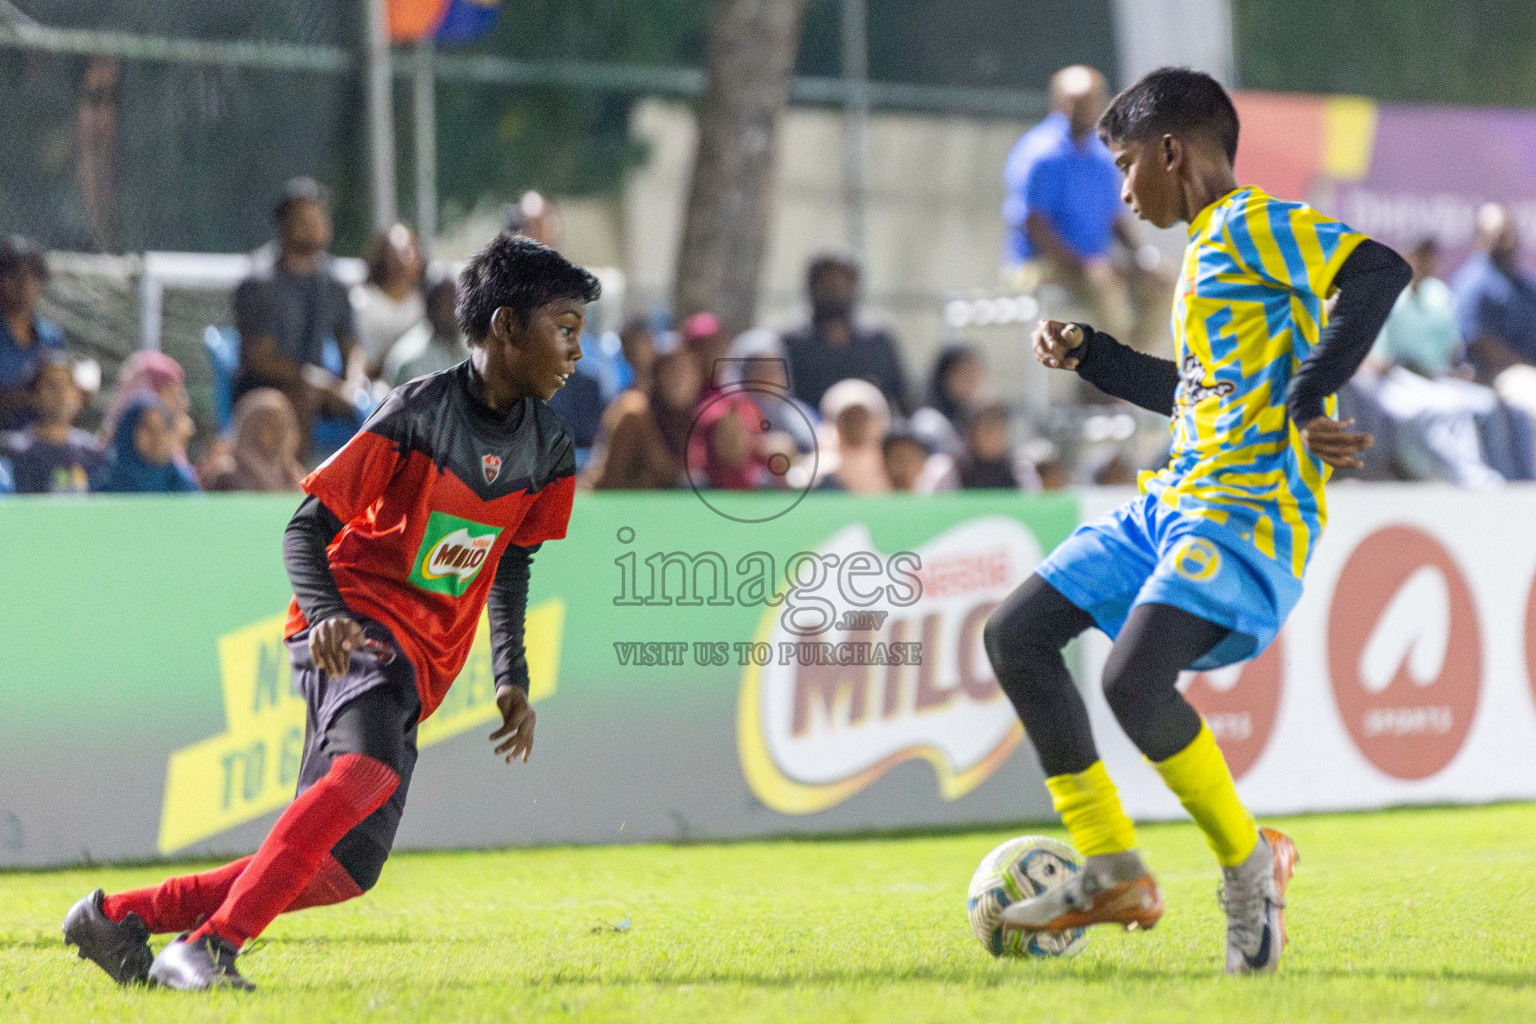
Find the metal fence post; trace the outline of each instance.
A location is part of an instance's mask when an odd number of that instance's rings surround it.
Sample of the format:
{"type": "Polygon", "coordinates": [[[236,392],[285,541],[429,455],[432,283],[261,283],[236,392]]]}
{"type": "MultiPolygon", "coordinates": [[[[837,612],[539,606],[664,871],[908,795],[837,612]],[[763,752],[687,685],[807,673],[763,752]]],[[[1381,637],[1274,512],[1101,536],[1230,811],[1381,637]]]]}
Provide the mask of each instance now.
{"type": "Polygon", "coordinates": [[[373,196],[374,227],[380,230],[386,229],[398,219],[396,200],[396,177],[391,56],[385,0],[362,0],[366,6],[365,79],[368,107],[368,127],[373,196]]]}

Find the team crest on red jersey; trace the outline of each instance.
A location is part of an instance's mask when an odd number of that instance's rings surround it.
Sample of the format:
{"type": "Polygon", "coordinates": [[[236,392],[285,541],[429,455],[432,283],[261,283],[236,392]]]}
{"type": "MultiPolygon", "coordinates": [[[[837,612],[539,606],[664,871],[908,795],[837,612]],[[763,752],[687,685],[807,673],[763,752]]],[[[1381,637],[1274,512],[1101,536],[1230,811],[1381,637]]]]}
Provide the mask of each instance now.
{"type": "Polygon", "coordinates": [[[481,463],[483,476],[487,484],[493,483],[498,476],[501,468],[502,461],[500,456],[488,454],[481,457],[481,463]]]}

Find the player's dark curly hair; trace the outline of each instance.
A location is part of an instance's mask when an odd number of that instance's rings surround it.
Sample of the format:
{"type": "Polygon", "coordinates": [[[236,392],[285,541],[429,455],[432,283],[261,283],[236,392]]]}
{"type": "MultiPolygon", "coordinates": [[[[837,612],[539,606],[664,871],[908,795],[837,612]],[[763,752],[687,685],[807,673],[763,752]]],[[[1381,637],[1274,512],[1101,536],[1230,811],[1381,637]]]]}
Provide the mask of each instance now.
{"type": "Polygon", "coordinates": [[[578,299],[585,303],[597,301],[602,288],[593,274],[569,261],[553,249],[523,235],[502,233],[471,258],[460,275],[456,308],[456,318],[459,328],[472,344],[482,342],[490,331],[492,317],[497,309],[504,306],[510,308],[525,327],[540,307],[562,299],[578,299]]]}
{"type": "Polygon", "coordinates": [[[1098,121],[1097,130],[1101,139],[1111,145],[1136,140],[1158,139],[1165,135],[1203,136],[1220,144],[1229,160],[1235,160],[1239,135],[1239,121],[1236,109],[1225,89],[1212,76],[1187,68],[1164,67],[1150,73],[1115,97],[1098,121]]]}

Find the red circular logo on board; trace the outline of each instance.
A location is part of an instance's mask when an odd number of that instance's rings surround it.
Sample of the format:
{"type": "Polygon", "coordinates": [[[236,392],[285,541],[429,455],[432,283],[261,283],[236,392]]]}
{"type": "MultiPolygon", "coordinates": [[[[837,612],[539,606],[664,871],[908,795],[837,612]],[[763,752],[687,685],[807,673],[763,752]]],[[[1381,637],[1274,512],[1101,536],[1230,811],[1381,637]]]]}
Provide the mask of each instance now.
{"type": "Polygon", "coordinates": [[[1283,668],[1282,639],[1278,637],[1263,654],[1250,662],[1195,674],[1184,689],[1184,695],[1207,722],[1235,779],[1240,779],[1252,768],[1266,748],[1275,727],[1282,686],[1283,668]]]}
{"type": "Polygon", "coordinates": [[[1424,779],[1441,771],[1461,749],[1477,709],[1481,687],[1482,641],[1479,621],[1467,582],[1451,554],[1433,536],[1413,527],[1395,526],[1377,531],[1361,542],[1345,564],[1335,588],[1329,613],[1328,658],[1333,694],[1346,729],[1361,753],[1382,772],[1400,779],[1424,779]]]}

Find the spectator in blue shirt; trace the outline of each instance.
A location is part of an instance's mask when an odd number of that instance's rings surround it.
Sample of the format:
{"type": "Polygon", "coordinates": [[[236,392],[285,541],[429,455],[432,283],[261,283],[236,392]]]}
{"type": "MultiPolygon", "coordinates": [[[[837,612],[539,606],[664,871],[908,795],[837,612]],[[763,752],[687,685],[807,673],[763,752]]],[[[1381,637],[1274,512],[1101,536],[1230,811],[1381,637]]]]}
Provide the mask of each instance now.
{"type": "Polygon", "coordinates": [[[1479,380],[1494,387],[1504,401],[1536,417],[1536,282],[1520,267],[1518,231],[1509,210],[1501,204],[1487,203],[1477,213],[1477,252],[1463,265],[1453,282],[1462,334],[1479,380]]]}
{"type": "Polygon", "coordinates": [[[1005,162],[1005,199],[1002,213],[1007,230],[1003,274],[1008,285],[1031,291],[1043,281],[1063,285],[1100,329],[1145,348],[1156,340],[1166,320],[1165,280],[1151,274],[1161,258],[1156,247],[1143,244],[1120,198],[1121,174],[1094,128],[1107,100],[1105,77],[1094,68],[1078,65],[1060,70],[1051,80],[1052,113],[1018,140],[1005,162]],[[1112,261],[1117,238],[1132,254],[1129,280],[1112,261]]]}
{"type": "Polygon", "coordinates": [[[30,240],[19,236],[11,236],[0,243],[0,430],[19,430],[35,419],[31,385],[44,354],[51,351],[61,353],[65,350],[63,333],[56,325],[37,314],[36,309],[48,277],[48,268],[42,250],[30,240]]]}

